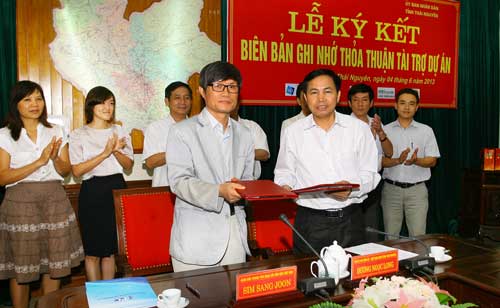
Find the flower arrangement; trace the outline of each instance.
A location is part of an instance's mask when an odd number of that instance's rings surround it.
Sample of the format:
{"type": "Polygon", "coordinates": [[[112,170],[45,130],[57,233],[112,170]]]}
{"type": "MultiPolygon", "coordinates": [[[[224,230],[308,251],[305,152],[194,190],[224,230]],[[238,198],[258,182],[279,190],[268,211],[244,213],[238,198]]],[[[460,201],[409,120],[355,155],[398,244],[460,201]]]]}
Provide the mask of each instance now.
{"type": "MultiPolygon", "coordinates": [[[[354,308],[438,308],[447,307],[460,308],[477,307],[477,305],[470,303],[460,304],[456,304],[456,299],[446,291],[441,289],[432,282],[428,282],[420,278],[419,279],[407,278],[399,276],[393,276],[390,278],[372,278],[373,284],[369,285],[367,278],[361,281],[359,287],[355,289],[353,296],[347,307],[354,308]]],[[[341,305],[329,303],[334,305],[327,306],[320,304],[311,306],[311,308],[342,307],[341,305]]]]}

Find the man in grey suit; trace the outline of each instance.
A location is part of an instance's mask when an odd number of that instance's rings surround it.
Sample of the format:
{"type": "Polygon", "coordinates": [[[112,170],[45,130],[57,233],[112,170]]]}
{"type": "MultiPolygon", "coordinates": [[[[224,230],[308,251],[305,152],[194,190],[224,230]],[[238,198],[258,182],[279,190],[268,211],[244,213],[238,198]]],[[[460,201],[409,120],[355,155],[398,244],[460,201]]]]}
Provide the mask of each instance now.
{"type": "Polygon", "coordinates": [[[240,72],[234,65],[219,61],[207,65],[201,70],[199,92],[205,101],[206,106],[199,115],[173,125],[168,135],[167,150],[169,157],[168,177],[171,189],[177,196],[175,207],[170,246],[173,266],[175,272],[221,265],[244,262],[249,251],[247,240],[247,230],[244,210],[239,206],[233,205],[242,198],[237,191],[246,188],[240,184],[234,183],[234,179],[253,180],[254,146],[251,133],[247,128],[230,118],[230,114],[237,104],[241,80],[240,72]]]}

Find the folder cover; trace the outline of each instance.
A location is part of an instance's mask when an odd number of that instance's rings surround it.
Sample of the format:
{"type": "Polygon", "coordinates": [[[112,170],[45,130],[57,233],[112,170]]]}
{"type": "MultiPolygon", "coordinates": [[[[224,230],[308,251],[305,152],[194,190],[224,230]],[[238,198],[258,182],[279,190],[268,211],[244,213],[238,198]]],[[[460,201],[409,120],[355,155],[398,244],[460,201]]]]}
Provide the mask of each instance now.
{"type": "Polygon", "coordinates": [[[236,183],[242,184],[246,188],[238,191],[242,198],[248,201],[263,200],[272,200],[291,199],[295,199],[299,196],[296,193],[289,191],[269,180],[255,180],[251,181],[239,181],[236,183]]]}
{"type": "Polygon", "coordinates": [[[90,282],[85,283],[87,297],[88,303],[90,308],[132,308],[155,307],[157,303],[157,297],[147,279],[143,277],[129,277],[127,278],[123,278],[90,282]]]}
{"type": "Polygon", "coordinates": [[[359,188],[359,184],[343,183],[339,183],[341,184],[321,184],[304,188],[293,190],[293,192],[300,195],[300,194],[315,193],[323,192],[328,193],[337,191],[350,190],[359,188]]]}

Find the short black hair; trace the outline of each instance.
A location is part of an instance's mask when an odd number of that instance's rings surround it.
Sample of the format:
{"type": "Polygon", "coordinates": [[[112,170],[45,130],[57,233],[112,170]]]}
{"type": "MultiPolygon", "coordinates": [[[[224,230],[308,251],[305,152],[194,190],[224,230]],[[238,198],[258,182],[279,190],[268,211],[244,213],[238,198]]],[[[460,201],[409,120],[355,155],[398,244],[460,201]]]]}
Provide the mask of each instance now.
{"type": "Polygon", "coordinates": [[[356,84],[351,87],[348,92],[348,101],[351,101],[352,96],[353,96],[358,93],[368,93],[369,95],[369,100],[372,101],[373,101],[374,97],[374,92],[372,88],[368,85],[363,83],[358,83],[360,84],[356,84]]]}
{"type": "Polygon", "coordinates": [[[206,65],[200,72],[200,77],[199,84],[205,91],[209,84],[217,81],[231,79],[235,80],[239,86],[241,86],[242,80],[241,74],[237,67],[230,63],[221,61],[217,61],[206,65]]]}
{"type": "Polygon", "coordinates": [[[304,85],[304,91],[307,92],[308,88],[308,83],[313,79],[320,76],[325,75],[331,77],[335,85],[337,92],[340,91],[341,83],[341,78],[332,70],[324,68],[320,68],[312,71],[306,75],[303,81],[304,85]]]}
{"type": "Polygon", "coordinates": [[[399,90],[397,94],[396,95],[396,102],[398,101],[400,96],[404,94],[409,94],[414,95],[416,99],[416,102],[418,105],[419,101],[419,96],[418,91],[415,90],[411,88],[404,88],[400,90],[399,90]]]}
{"type": "MultiPolygon", "coordinates": [[[[102,86],[98,86],[91,89],[88,93],[85,100],[85,108],[84,106],[86,120],[86,124],[93,122],[94,112],[94,106],[104,103],[104,102],[112,97],[116,105],[116,100],[114,94],[110,90],[102,86]]],[[[116,107],[113,111],[112,117],[109,121],[114,123],[116,107]]]]}
{"type": "Polygon", "coordinates": [[[192,90],[189,86],[189,85],[183,82],[179,81],[177,81],[170,83],[165,89],[165,98],[166,98],[170,99],[171,93],[177,89],[177,88],[184,87],[188,90],[191,97],[192,97],[192,90]]]}
{"type": "Polygon", "coordinates": [[[300,82],[302,83],[299,83],[296,89],[296,98],[299,99],[300,99],[301,95],[305,90],[305,86],[304,82],[300,82]]]}

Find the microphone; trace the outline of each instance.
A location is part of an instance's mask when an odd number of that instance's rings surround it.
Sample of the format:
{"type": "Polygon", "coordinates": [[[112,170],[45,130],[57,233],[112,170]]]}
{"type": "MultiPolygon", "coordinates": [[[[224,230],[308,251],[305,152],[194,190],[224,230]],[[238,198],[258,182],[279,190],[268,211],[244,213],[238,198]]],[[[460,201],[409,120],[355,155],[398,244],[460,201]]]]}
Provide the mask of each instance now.
{"type": "Polygon", "coordinates": [[[431,271],[433,272],[435,264],[435,260],[433,257],[429,257],[430,250],[429,246],[419,239],[415,237],[408,236],[404,236],[397,234],[393,234],[381,231],[371,227],[367,226],[365,229],[366,232],[370,232],[395,237],[399,239],[401,238],[413,240],[420,244],[425,248],[426,252],[425,256],[417,256],[409,259],[401,260],[400,263],[401,266],[412,272],[417,271],[431,271]]]}
{"type": "MultiPolygon", "coordinates": [[[[324,260],[319,254],[301,234],[296,229],[290,222],[287,216],[283,213],[278,216],[286,225],[292,229],[292,230],[307,246],[318,258],[322,264],[325,270],[326,277],[322,278],[316,277],[304,279],[298,282],[298,287],[303,293],[308,294],[324,289],[335,289],[336,285],[334,279],[329,276],[328,268],[324,260]]],[[[318,275],[319,277],[319,270],[318,275]]]]}

